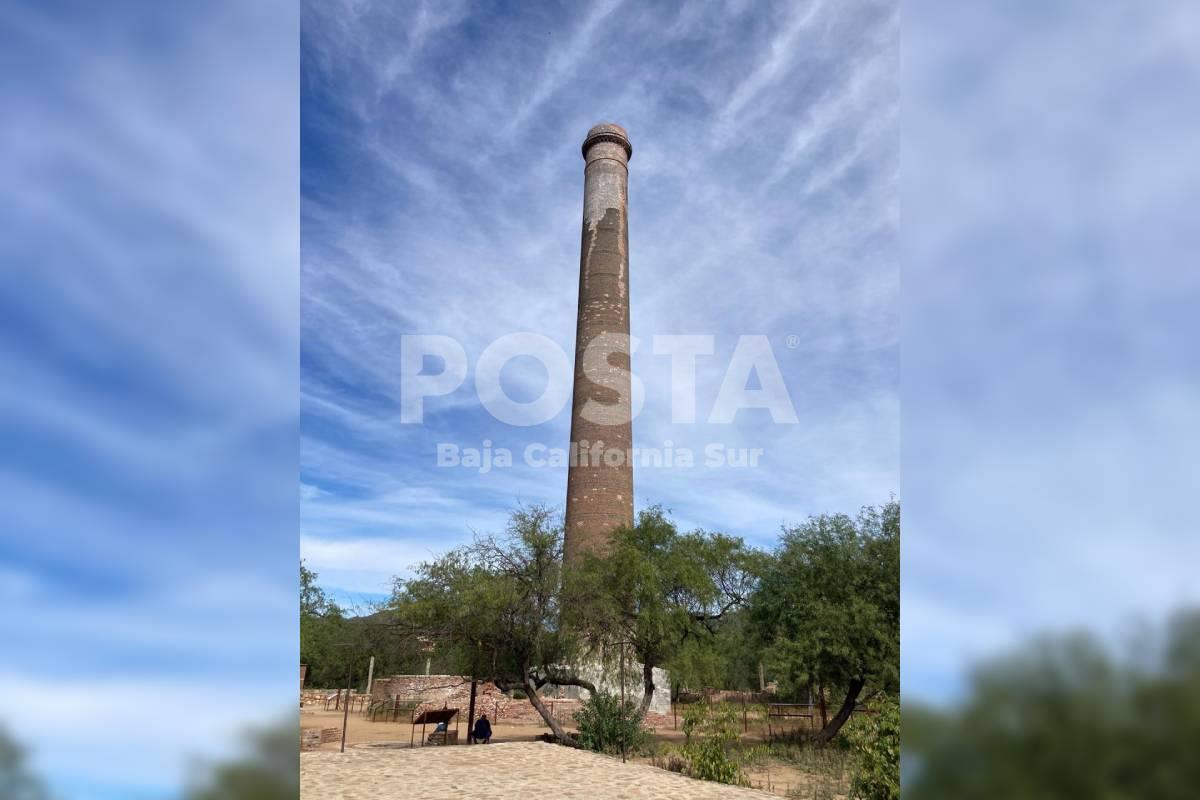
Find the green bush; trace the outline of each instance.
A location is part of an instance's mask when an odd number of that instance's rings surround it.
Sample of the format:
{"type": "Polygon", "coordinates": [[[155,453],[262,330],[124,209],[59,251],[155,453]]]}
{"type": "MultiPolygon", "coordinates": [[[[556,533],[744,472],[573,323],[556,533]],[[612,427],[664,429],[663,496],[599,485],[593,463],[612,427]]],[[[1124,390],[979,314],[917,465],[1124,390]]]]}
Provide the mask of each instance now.
{"type": "Polygon", "coordinates": [[[684,714],[683,729],[685,741],[679,752],[685,764],[684,772],[694,778],[735,785],[749,785],[739,757],[731,752],[731,746],[738,741],[739,718],[736,710],[730,707],[702,703],[690,706],[684,714]]]}
{"type": "Polygon", "coordinates": [[[897,699],[887,695],[883,700],[871,703],[871,710],[876,713],[865,714],[848,727],[847,734],[857,758],[857,766],[850,793],[851,800],[896,800],[900,797],[899,776],[900,732],[900,711],[897,699]]]}
{"type": "Polygon", "coordinates": [[[626,751],[637,750],[646,744],[649,732],[643,725],[637,704],[628,701],[623,704],[618,697],[600,690],[591,696],[574,716],[579,728],[579,740],[585,749],[612,754],[620,753],[623,746],[626,751]]]}

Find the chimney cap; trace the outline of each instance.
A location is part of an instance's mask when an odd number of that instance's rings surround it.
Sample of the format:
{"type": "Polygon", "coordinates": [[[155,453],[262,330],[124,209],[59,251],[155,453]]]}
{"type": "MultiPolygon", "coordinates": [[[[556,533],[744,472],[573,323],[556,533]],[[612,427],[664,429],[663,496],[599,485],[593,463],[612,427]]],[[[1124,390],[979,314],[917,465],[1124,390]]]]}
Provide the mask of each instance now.
{"type": "Polygon", "coordinates": [[[620,144],[625,150],[628,158],[632,158],[632,146],[627,133],[623,127],[614,123],[601,123],[592,127],[589,131],[582,146],[582,153],[585,158],[590,147],[596,143],[605,141],[620,144]]]}

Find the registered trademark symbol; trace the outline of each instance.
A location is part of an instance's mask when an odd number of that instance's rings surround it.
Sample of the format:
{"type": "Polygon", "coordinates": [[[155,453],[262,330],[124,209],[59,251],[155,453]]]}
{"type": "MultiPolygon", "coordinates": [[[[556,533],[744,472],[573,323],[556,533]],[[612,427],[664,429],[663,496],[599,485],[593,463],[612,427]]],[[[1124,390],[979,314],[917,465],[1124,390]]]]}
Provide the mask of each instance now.
{"type": "Polygon", "coordinates": [[[800,337],[794,334],[786,337],[786,346],[790,349],[796,349],[799,345],[800,341],[800,337]]]}

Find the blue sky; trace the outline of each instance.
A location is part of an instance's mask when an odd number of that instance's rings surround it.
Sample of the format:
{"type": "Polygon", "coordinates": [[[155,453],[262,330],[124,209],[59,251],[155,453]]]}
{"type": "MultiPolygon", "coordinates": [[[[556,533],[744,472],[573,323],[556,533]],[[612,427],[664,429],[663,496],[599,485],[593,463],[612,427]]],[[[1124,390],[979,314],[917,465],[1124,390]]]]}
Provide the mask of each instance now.
{"type": "MultiPolygon", "coordinates": [[[[387,3],[310,3],[302,19],[301,551],[323,583],[345,602],[362,605],[387,593],[391,576],[482,531],[497,531],[518,503],[564,504],[566,468],[528,468],[519,455],[528,443],[567,446],[569,410],[541,425],[521,428],[498,422],[480,405],[471,374],[456,393],[427,400],[423,425],[399,425],[399,353],[402,334],[446,334],[462,342],[472,368],[482,349],[499,336],[520,331],[538,332],[573,353],[583,179],[580,144],[591,125],[610,119],[627,127],[634,147],[629,186],[631,334],[642,341],[632,367],[646,385],[646,406],[634,422],[635,445],[703,448],[707,443],[765,449],[759,469],[697,468],[635,470],[636,505],[664,504],[683,526],[727,531],[768,547],[783,524],[885,501],[899,488],[898,17],[892,2],[653,4],[605,1],[593,3],[497,4],[422,3],[403,14],[387,3]],[[729,425],[705,422],[740,335],[768,336],[799,421],[776,425],[765,410],[743,409],[729,425]],[[651,352],[654,335],[713,335],[716,354],[697,363],[697,424],[672,424],[670,361],[651,352]],[[485,474],[434,466],[437,442],[479,447],[485,439],[514,451],[514,467],[485,474]]],[[[512,360],[501,377],[513,398],[536,398],[547,380],[536,360],[512,360]]]]}
{"type": "MultiPolygon", "coordinates": [[[[904,6],[904,115],[898,109],[900,19],[888,3],[689,4],[684,12],[634,2],[540,7],[417,3],[408,17],[369,2],[306,5],[303,36],[294,4],[7,4],[0,13],[0,58],[17,79],[3,84],[0,289],[0,551],[1,723],[21,739],[62,797],[170,797],[197,757],[230,751],[238,729],[295,707],[297,549],[346,602],[371,600],[406,566],[500,524],[516,502],[562,503],[565,472],[516,468],[482,475],[433,468],[436,442],[565,443],[566,413],[532,430],[495,423],[468,388],[432,402],[424,426],[398,425],[398,337],[409,332],[453,334],[474,358],[498,334],[535,330],[570,350],[574,322],[584,131],[602,118],[625,123],[635,144],[630,183],[633,333],[645,342],[634,361],[649,396],[634,429],[640,444],[743,444],[768,450],[761,470],[640,470],[637,503],[665,503],[683,524],[723,529],[768,546],[783,522],[903,496],[903,677],[906,697],[953,698],[971,661],[1043,630],[1083,626],[1119,640],[1133,623],[1197,601],[1196,439],[1199,171],[1194,153],[1200,12],[1183,4],[1003,3],[1004,14],[944,1],[904,6]],[[668,361],[649,352],[652,335],[711,333],[718,353],[699,362],[698,411],[707,413],[739,334],[764,334],[772,344],[800,422],[786,427],[746,410],[730,425],[670,423],[668,361]]],[[[504,374],[514,397],[536,394],[543,375],[526,359],[504,374]]]]}
{"type": "Polygon", "coordinates": [[[1171,3],[1099,4],[1083,2],[1017,4],[918,3],[906,8],[904,27],[903,437],[902,668],[904,697],[946,700],[960,693],[968,664],[1045,630],[1085,629],[1120,645],[1142,623],[1159,622],[1171,609],[1200,602],[1200,540],[1193,506],[1200,489],[1194,454],[1200,451],[1197,329],[1200,169],[1194,147],[1200,112],[1187,98],[1200,80],[1200,15],[1195,6],[1171,3]]]}
{"type": "Polygon", "coordinates": [[[64,798],[160,797],[177,790],[194,759],[236,749],[234,733],[248,723],[264,723],[295,707],[298,274],[297,13],[283,4],[250,12],[231,5],[199,8],[48,3],[6,4],[0,15],[0,57],[11,76],[0,95],[8,110],[0,155],[0,225],[5,231],[0,279],[0,468],[0,596],[3,600],[0,722],[31,751],[34,765],[64,798]]]}

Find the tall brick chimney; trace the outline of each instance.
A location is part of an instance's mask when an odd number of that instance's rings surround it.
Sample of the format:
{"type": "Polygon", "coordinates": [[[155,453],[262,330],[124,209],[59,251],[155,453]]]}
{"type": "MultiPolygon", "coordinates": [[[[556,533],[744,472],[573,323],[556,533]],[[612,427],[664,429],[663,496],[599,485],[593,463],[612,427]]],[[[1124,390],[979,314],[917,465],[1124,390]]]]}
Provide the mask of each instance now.
{"type": "Polygon", "coordinates": [[[625,129],[616,124],[602,123],[589,130],[582,147],[585,171],[580,277],[571,426],[571,459],[568,469],[564,560],[567,565],[577,562],[585,552],[604,551],[614,529],[633,522],[633,473],[628,457],[632,444],[630,360],[629,355],[629,282],[627,184],[632,147],[625,129]]]}

